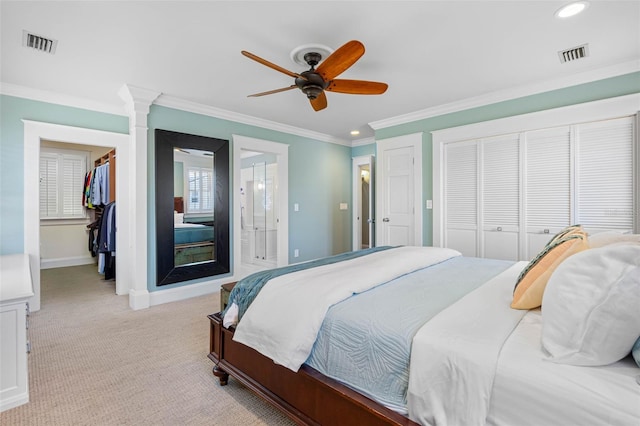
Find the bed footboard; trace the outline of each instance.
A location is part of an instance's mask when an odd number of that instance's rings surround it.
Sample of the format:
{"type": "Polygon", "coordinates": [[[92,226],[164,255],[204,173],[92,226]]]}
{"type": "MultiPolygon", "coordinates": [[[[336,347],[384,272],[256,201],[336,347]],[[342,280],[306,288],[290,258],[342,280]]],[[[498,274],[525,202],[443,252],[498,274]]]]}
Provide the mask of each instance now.
{"type": "Polygon", "coordinates": [[[219,312],[208,316],[211,326],[209,358],[216,364],[213,368],[213,373],[220,381],[220,385],[226,385],[230,376],[237,380],[282,411],[299,424],[311,425],[318,424],[414,425],[418,424],[385,407],[332,379],[328,378],[306,364],[296,373],[284,367],[274,364],[273,361],[254,350],[232,340],[234,328],[226,329],[222,326],[222,319],[219,312]]]}

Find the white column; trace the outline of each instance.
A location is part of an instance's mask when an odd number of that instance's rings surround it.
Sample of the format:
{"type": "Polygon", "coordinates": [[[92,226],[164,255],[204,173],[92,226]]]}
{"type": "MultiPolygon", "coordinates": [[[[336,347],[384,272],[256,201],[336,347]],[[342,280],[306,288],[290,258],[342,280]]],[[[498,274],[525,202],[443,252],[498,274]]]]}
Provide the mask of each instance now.
{"type": "Polygon", "coordinates": [[[148,172],[147,163],[148,137],[147,118],[150,106],[161,93],[125,84],[118,93],[125,103],[125,107],[129,115],[130,158],[131,182],[122,182],[128,184],[130,189],[129,197],[131,206],[129,227],[131,259],[128,263],[130,267],[130,277],[129,306],[135,310],[148,308],[150,304],[148,285],[148,272],[147,205],[148,172]]]}

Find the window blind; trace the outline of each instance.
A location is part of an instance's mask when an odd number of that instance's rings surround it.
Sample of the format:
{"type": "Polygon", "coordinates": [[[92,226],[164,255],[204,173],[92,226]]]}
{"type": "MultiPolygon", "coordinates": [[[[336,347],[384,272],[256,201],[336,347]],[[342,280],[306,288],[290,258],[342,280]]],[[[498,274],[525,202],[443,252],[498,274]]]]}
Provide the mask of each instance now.
{"type": "Polygon", "coordinates": [[[84,152],[43,147],[41,151],[39,176],[40,182],[40,219],[83,219],[87,217],[82,203],[82,196],[85,176],[87,171],[88,153],[84,152]]]}

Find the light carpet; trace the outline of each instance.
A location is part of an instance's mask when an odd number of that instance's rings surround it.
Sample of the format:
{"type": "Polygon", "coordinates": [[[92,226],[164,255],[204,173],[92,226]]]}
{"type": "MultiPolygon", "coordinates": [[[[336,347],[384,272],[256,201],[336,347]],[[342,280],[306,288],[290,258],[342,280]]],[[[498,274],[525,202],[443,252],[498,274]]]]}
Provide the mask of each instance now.
{"type": "Polygon", "coordinates": [[[41,279],[42,309],[30,316],[29,337],[32,343],[32,351],[29,355],[30,403],[0,413],[0,424],[5,425],[293,425],[292,421],[231,378],[227,386],[221,387],[211,371],[214,364],[207,358],[209,341],[209,321],[206,316],[219,308],[219,293],[134,311],[128,308],[128,296],[115,296],[115,282],[102,280],[94,265],[43,270],[41,279]]]}

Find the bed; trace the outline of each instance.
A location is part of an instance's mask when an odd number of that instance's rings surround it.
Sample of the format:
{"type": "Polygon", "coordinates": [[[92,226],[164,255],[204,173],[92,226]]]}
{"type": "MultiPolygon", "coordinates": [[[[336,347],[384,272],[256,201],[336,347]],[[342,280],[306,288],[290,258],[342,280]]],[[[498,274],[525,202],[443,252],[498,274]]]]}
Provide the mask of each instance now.
{"type": "MultiPolygon", "coordinates": [[[[538,259],[536,266],[557,270],[549,281],[549,293],[566,294],[566,281],[582,271],[584,262],[598,266],[593,257],[605,259],[608,272],[615,271],[632,290],[623,297],[632,315],[622,317],[628,336],[616,335],[625,356],[603,365],[567,364],[553,344],[553,327],[544,328],[543,308],[514,309],[514,284],[532,274],[531,262],[508,262],[464,257],[452,250],[433,248],[378,248],[266,272],[266,276],[247,284],[241,280],[231,293],[229,309],[209,316],[211,327],[209,358],[216,364],[213,372],[224,386],[230,375],[279,408],[300,424],[533,424],[640,424],[640,369],[629,352],[640,333],[640,321],[636,321],[640,292],[640,245],[630,243],[620,248],[607,248],[566,256],[550,267],[548,255],[538,259]],[[547,346],[540,345],[547,336],[547,346]]],[[[574,247],[578,238],[562,239],[554,248],[574,247]]],[[[548,295],[546,324],[552,324],[554,304],[548,295]]],[[[574,308],[557,309],[561,317],[574,308]]],[[[621,282],[613,280],[613,290],[621,282]]],[[[561,318],[554,322],[576,320],[561,318]]]]}
{"type": "Polygon", "coordinates": [[[197,262],[208,261],[214,259],[214,226],[197,223],[184,223],[184,214],[175,212],[174,215],[174,263],[176,266],[184,264],[189,264],[197,262]]]}

